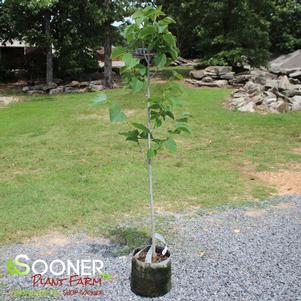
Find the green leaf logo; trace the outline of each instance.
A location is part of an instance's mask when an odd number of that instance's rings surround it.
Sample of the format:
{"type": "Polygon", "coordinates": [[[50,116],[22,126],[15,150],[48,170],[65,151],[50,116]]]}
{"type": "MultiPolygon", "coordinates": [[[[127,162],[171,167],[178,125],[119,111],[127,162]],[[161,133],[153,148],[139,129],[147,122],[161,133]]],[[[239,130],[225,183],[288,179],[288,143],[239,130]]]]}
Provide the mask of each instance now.
{"type": "Polygon", "coordinates": [[[11,258],[9,258],[6,263],[7,271],[9,275],[20,275],[23,273],[21,272],[17,269],[17,268],[15,264],[11,258]]]}
{"type": "Polygon", "coordinates": [[[104,272],[99,271],[101,272],[99,272],[100,276],[104,279],[102,280],[111,280],[112,279],[112,275],[104,272]]]}

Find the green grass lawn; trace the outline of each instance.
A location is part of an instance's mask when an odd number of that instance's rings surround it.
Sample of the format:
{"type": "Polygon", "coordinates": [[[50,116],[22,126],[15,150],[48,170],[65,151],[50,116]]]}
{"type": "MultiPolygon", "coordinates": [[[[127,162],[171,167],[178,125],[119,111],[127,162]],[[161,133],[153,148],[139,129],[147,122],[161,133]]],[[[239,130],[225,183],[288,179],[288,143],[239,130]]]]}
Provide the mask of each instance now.
{"type": "MultiPolygon", "coordinates": [[[[111,100],[119,100],[129,117],[129,122],[145,119],[144,104],[139,95],[134,96],[123,90],[109,91],[110,101],[98,107],[93,107],[89,104],[96,94],[63,95],[50,97],[45,96],[28,98],[28,102],[16,104],[0,109],[0,242],[5,243],[33,235],[55,230],[76,231],[88,231],[88,233],[107,234],[115,227],[127,220],[132,220],[148,213],[147,174],[146,167],[139,151],[135,145],[124,141],[124,137],[117,135],[129,125],[111,124],[108,118],[108,107],[111,100]]],[[[226,89],[201,89],[185,88],[184,103],[185,111],[189,111],[194,115],[190,123],[193,134],[177,137],[178,151],[173,155],[163,151],[154,163],[154,181],[155,199],[158,212],[171,212],[193,207],[212,208],[224,205],[239,206],[245,200],[265,198],[273,189],[247,173],[248,168],[256,170],[267,170],[291,163],[301,162],[301,156],[292,151],[301,143],[301,113],[270,115],[249,114],[227,111],[223,106],[224,99],[232,92],[226,89]]]]}

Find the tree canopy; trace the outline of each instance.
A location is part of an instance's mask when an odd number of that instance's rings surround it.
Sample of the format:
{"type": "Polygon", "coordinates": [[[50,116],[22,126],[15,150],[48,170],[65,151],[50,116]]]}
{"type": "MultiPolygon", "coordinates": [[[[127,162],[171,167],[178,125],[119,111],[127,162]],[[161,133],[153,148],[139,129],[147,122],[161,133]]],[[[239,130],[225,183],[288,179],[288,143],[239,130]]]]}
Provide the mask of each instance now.
{"type": "Polygon", "coordinates": [[[179,42],[178,45],[183,56],[192,57],[201,57],[207,59],[210,64],[234,64],[238,61],[246,59],[251,63],[257,65],[265,63],[270,53],[282,53],[292,51],[301,47],[301,3],[297,0],[224,0],[190,0],[186,1],[176,0],[158,0],[157,3],[163,5],[163,10],[174,18],[177,22],[172,29],[179,42]]]}
{"type": "Polygon", "coordinates": [[[97,63],[93,55],[93,50],[102,46],[106,46],[106,66],[110,68],[110,51],[112,44],[116,45],[121,44],[122,37],[119,29],[113,26],[114,21],[121,21],[127,16],[131,15],[135,8],[148,5],[155,6],[162,5],[162,10],[175,19],[176,23],[171,25],[171,30],[177,38],[177,45],[180,50],[180,54],[185,57],[201,58],[205,63],[222,65],[227,64],[234,65],[243,61],[247,61],[254,65],[260,65],[265,63],[271,54],[279,54],[289,52],[301,47],[301,4],[299,0],[189,0],[185,1],[179,0],[113,0],[84,0],[80,1],[72,0],[0,0],[0,43],[14,39],[23,40],[28,43],[49,51],[52,46],[55,50],[56,71],[63,75],[70,70],[87,70],[97,68],[97,63]]]}

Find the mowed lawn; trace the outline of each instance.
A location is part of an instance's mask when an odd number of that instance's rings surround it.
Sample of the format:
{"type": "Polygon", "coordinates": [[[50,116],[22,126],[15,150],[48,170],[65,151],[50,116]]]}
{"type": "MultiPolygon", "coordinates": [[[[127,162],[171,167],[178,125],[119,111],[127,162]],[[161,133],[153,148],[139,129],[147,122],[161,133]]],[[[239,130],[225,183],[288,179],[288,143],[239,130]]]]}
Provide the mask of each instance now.
{"type": "MultiPolygon", "coordinates": [[[[125,141],[118,133],[131,128],[129,124],[110,124],[108,116],[108,107],[112,100],[119,101],[129,117],[129,122],[145,120],[144,104],[141,95],[132,95],[121,89],[108,92],[109,101],[97,107],[91,106],[91,101],[98,94],[89,94],[31,97],[28,101],[0,109],[0,243],[6,243],[50,231],[86,231],[91,234],[108,234],[110,230],[126,221],[137,219],[148,213],[147,170],[139,149],[133,144],[125,141]]],[[[300,155],[293,150],[301,145],[301,114],[297,113],[264,115],[233,112],[226,110],[223,105],[225,98],[230,95],[231,89],[195,89],[186,87],[184,97],[184,110],[193,114],[190,124],[192,135],[177,136],[178,150],[176,154],[162,152],[154,163],[154,180],[155,200],[158,213],[179,211],[188,208],[213,208],[225,205],[240,206],[246,200],[259,200],[268,196],[274,189],[253,176],[251,171],[268,170],[288,167],[301,161],[300,155]]],[[[159,85],[154,88],[159,94],[159,85]]]]}

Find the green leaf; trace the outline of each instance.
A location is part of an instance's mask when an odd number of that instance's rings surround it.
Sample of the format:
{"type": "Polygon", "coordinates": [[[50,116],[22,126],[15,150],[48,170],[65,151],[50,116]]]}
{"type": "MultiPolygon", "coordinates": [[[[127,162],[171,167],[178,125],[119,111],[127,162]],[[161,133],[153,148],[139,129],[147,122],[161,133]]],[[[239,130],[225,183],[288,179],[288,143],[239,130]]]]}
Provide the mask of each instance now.
{"type": "Polygon", "coordinates": [[[99,274],[102,278],[104,280],[111,280],[112,279],[112,275],[105,272],[100,271],[99,274]]]}
{"type": "Polygon", "coordinates": [[[163,35],[163,38],[164,40],[170,48],[174,46],[175,44],[175,38],[171,33],[167,33],[163,35]]]}
{"type": "Polygon", "coordinates": [[[189,112],[183,112],[182,114],[182,118],[177,119],[176,121],[179,123],[186,123],[188,122],[188,118],[192,116],[191,115],[189,112]]]}
{"type": "Polygon", "coordinates": [[[115,103],[110,106],[109,111],[110,121],[113,122],[121,122],[125,120],[126,120],[126,115],[122,112],[120,107],[119,104],[115,103]]]}
{"type": "Polygon", "coordinates": [[[179,73],[174,70],[172,70],[172,79],[181,80],[183,79],[183,76],[179,73]]]}
{"type": "Polygon", "coordinates": [[[103,103],[107,100],[107,95],[104,93],[100,93],[93,99],[92,104],[93,105],[97,105],[103,103]]]}
{"type": "Polygon", "coordinates": [[[147,153],[147,158],[150,159],[156,156],[157,152],[157,150],[155,150],[152,148],[148,150],[147,153]]]}
{"type": "Polygon", "coordinates": [[[172,94],[173,96],[177,95],[181,95],[183,94],[183,90],[182,86],[175,82],[168,82],[166,85],[167,89],[171,95],[172,94]]]}
{"type": "Polygon", "coordinates": [[[125,64],[128,69],[132,69],[134,67],[139,64],[139,60],[133,57],[132,54],[127,53],[122,56],[122,60],[125,64]]]}
{"type": "Polygon", "coordinates": [[[144,65],[140,64],[136,67],[140,75],[142,76],[146,75],[147,71],[147,69],[144,65]]]}
{"type": "Polygon", "coordinates": [[[166,17],[161,21],[165,23],[165,24],[169,24],[176,23],[176,21],[170,17],[166,17]]]}
{"type": "Polygon", "coordinates": [[[180,122],[176,124],[176,130],[180,131],[181,133],[182,131],[190,134],[191,132],[190,128],[188,127],[186,123],[182,123],[180,122]]]}
{"type": "Polygon", "coordinates": [[[138,143],[139,139],[139,131],[137,130],[133,130],[131,131],[118,133],[121,135],[125,136],[127,141],[131,141],[136,142],[138,143]]]}
{"type": "Polygon", "coordinates": [[[175,141],[170,137],[164,142],[166,143],[164,143],[168,151],[172,153],[175,153],[177,149],[177,145],[175,141]]]}
{"type": "Polygon", "coordinates": [[[143,10],[139,10],[141,9],[137,10],[136,10],[134,14],[132,16],[133,19],[144,17],[144,13],[143,10]]]}
{"type": "Polygon", "coordinates": [[[131,79],[129,84],[134,93],[140,92],[142,90],[144,85],[143,81],[141,81],[137,78],[136,77],[132,77],[132,79],[131,79]]]}
{"type": "Polygon", "coordinates": [[[167,59],[166,55],[164,53],[162,54],[157,54],[154,59],[154,62],[158,68],[159,69],[161,69],[166,65],[167,59]]]}
{"type": "Polygon", "coordinates": [[[144,39],[148,37],[152,36],[156,33],[156,29],[153,25],[149,25],[145,27],[140,30],[139,35],[140,38],[144,39]]]}
{"type": "Polygon", "coordinates": [[[178,107],[180,107],[182,105],[180,99],[179,101],[178,97],[174,96],[169,96],[168,94],[167,98],[173,106],[178,107]]]}
{"type": "Polygon", "coordinates": [[[168,116],[172,119],[174,120],[175,118],[174,119],[174,115],[171,111],[167,111],[165,112],[167,116],[168,116]]]}
{"type": "Polygon", "coordinates": [[[133,126],[143,131],[144,132],[149,133],[149,129],[147,127],[140,123],[132,123],[133,126]]]}
{"type": "Polygon", "coordinates": [[[158,32],[161,33],[162,33],[168,29],[168,25],[163,23],[159,23],[158,26],[158,32]]]}
{"type": "Polygon", "coordinates": [[[126,49],[122,47],[116,47],[112,49],[112,56],[113,58],[117,58],[120,57],[126,53],[126,49]]]}
{"type": "Polygon", "coordinates": [[[155,118],[155,127],[158,128],[162,125],[162,122],[160,118],[155,118]]]}

